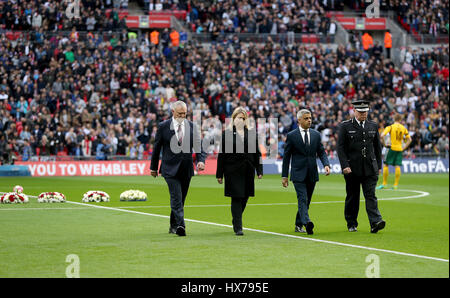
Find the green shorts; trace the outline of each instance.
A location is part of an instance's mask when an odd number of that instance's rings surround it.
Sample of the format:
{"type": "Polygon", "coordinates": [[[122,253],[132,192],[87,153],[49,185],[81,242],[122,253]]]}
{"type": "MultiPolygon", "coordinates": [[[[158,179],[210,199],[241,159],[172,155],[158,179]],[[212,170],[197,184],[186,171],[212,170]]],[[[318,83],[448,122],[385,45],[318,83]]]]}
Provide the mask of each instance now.
{"type": "Polygon", "coordinates": [[[395,151],[390,149],[387,154],[385,160],[385,164],[390,165],[397,166],[401,166],[402,164],[402,151],[395,151]]]}

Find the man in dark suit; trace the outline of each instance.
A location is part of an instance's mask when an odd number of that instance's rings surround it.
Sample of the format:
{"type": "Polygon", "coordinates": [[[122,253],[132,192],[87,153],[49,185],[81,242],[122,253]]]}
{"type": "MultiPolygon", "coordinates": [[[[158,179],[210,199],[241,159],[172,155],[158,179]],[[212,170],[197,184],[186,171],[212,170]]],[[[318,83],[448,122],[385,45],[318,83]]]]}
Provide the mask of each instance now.
{"type": "Polygon", "coordinates": [[[330,172],[329,162],[321,140],[321,136],[319,132],[311,128],[312,119],[311,112],[305,109],[301,109],[297,114],[299,127],[287,134],[282,166],[282,183],[283,187],[288,187],[288,177],[289,167],[291,163],[291,175],[290,179],[293,183],[297,194],[298,204],[298,210],[296,215],[295,232],[305,232],[303,225],[306,229],[307,234],[313,234],[314,223],[309,219],[308,211],[315,185],[319,178],[317,166],[317,157],[319,158],[325,170],[327,176],[330,172]]]}
{"type": "Polygon", "coordinates": [[[197,168],[200,171],[204,170],[206,154],[201,147],[201,142],[200,133],[195,125],[190,121],[186,120],[187,107],[185,103],[181,101],[176,101],[171,107],[173,117],[160,123],[155,138],[154,149],[152,155],[150,170],[153,177],[157,177],[161,148],[162,150],[162,156],[161,165],[159,171],[166,181],[169,189],[171,208],[169,233],[175,233],[180,236],[186,236],[184,217],[184,203],[189,187],[190,181],[194,173],[192,153],[196,153],[197,168]]]}
{"type": "Polygon", "coordinates": [[[377,199],[375,195],[375,190],[382,164],[381,143],[377,123],[367,119],[369,108],[369,101],[361,100],[353,102],[355,117],[340,124],[338,130],[338,144],[337,151],[339,160],[346,183],[345,216],[347,223],[348,230],[356,233],[358,224],[357,219],[360,201],[360,188],[362,187],[365,199],[367,212],[371,229],[371,233],[375,233],[384,228],[386,223],[382,219],[377,203],[377,199]]]}

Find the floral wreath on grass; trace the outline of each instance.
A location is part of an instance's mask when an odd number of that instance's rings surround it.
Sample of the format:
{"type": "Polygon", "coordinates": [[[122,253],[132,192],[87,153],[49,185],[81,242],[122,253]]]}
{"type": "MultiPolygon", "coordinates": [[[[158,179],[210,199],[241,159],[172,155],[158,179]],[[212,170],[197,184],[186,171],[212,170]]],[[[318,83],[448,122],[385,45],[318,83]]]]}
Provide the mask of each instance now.
{"type": "Polygon", "coordinates": [[[110,201],[110,197],[109,196],[106,192],[100,191],[88,191],[83,195],[82,202],[108,202],[110,201]]]}
{"type": "Polygon", "coordinates": [[[57,203],[61,202],[62,203],[66,202],[66,198],[65,198],[64,194],[57,192],[42,192],[38,197],[37,201],[40,203],[57,203]]]}
{"type": "Polygon", "coordinates": [[[145,192],[138,190],[128,190],[123,192],[122,192],[120,196],[120,201],[146,201],[147,199],[147,195],[145,192]]]}
{"type": "Polygon", "coordinates": [[[27,203],[30,201],[29,200],[28,196],[22,193],[12,192],[8,192],[10,193],[4,193],[0,198],[0,203],[7,204],[23,203],[27,203]]]}

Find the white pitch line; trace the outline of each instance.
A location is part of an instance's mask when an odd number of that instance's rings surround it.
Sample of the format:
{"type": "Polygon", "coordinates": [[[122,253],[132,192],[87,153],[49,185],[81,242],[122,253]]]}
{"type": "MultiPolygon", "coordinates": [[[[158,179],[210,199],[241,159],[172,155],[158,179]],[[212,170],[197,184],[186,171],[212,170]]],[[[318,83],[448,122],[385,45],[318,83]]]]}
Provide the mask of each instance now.
{"type": "MultiPolygon", "coordinates": [[[[267,234],[278,236],[312,241],[321,243],[325,243],[335,245],[381,252],[399,255],[419,258],[444,262],[449,262],[449,260],[445,259],[420,255],[395,251],[350,244],[320,239],[303,237],[294,235],[273,232],[250,228],[243,228],[245,230],[267,234]]],[[[165,218],[170,218],[169,216],[136,211],[124,209],[120,208],[132,208],[141,207],[148,208],[151,206],[139,206],[115,208],[97,205],[93,205],[71,201],[67,201],[67,203],[84,206],[102,209],[119,211],[124,212],[149,216],[165,218]]],[[[378,200],[393,200],[422,197],[430,195],[429,193],[420,191],[410,190],[403,190],[418,193],[420,195],[403,197],[380,199],[378,200]]],[[[232,226],[228,225],[191,219],[185,219],[185,221],[205,224],[223,227],[232,228],[232,226]]],[[[86,208],[42,208],[48,210],[73,209],[88,209],[86,208]]],[[[35,210],[40,208],[29,208],[11,209],[0,209],[1,210],[35,210]]],[[[272,204],[250,204],[253,205],[297,204],[295,203],[274,203],[272,204]]],[[[329,201],[327,202],[315,202],[318,203],[339,203],[342,201],[329,201]]],[[[197,205],[203,207],[208,205],[197,205]]],[[[219,205],[221,206],[230,206],[228,205],[219,205]]],[[[217,205],[209,205],[210,206],[219,206],[217,205]]]]}
{"type": "MultiPolygon", "coordinates": [[[[402,200],[407,199],[418,198],[428,196],[430,195],[430,193],[421,191],[411,190],[401,190],[406,191],[418,193],[418,195],[406,196],[402,197],[384,198],[379,198],[378,201],[402,200]]],[[[246,206],[265,206],[288,205],[298,205],[298,202],[291,202],[287,203],[258,203],[254,204],[250,203],[246,206]]],[[[128,208],[132,209],[151,208],[159,208],[170,207],[170,205],[163,205],[158,206],[133,206],[115,207],[118,208],[128,208]]],[[[186,205],[183,207],[230,207],[230,204],[217,204],[215,205],[186,205]]],[[[312,202],[309,204],[318,204],[341,203],[345,203],[345,199],[340,201],[326,201],[312,202]]],[[[361,198],[360,202],[364,202],[365,200],[361,198]]]]}
{"type": "MultiPolygon", "coordinates": [[[[431,260],[445,262],[449,263],[449,260],[440,258],[426,256],[414,254],[382,249],[350,244],[332,241],[313,238],[310,238],[292,235],[273,232],[255,229],[249,228],[242,228],[245,230],[267,234],[298,239],[306,240],[311,241],[336,245],[347,247],[363,249],[371,251],[375,251],[393,254],[412,257],[431,260]]],[[[96,208],[111,210],[143,215],[150,216],[165,218],[170,218],[169,216],[142,212],[124,209],[103,206],[97,205],[91,205],[77,202],[67,201],[68,203],[96,208]]],[[[228,225],[191,219],[185,219],[185,221],[204,224],[223,227],[232,228],[232,226],[228,225]]]]}
{"type": "MultiPolygon", "coordinates": [[[[400,200],[424,197],[430,195],[430,193],[421,191],[411,190],[401,190],[406,191],[418,193],[418,195],[407,196],[401,197],[385,198],[381,198],[377,200],[379,201],[400,200]]],[[[265,206],[288,205],[297,205],[297,202],[287,203],[265,203],[247,204],[247,206],[265,206]]],[[[159,208],[170,207],[170,205],[166,205],[162,206],[143,206],[115,207],[118,208],[128,208],[132,209],[151,208],[159,208]]],[[[230,207],[230,204],[217,204],[215,205],[186,205],[183,207],[230,207]]],[[[312,202],[309,204],[318,204],[341,203],[345,203],[345,199],[340,201],[326,201],[312,202]]],[[[360,202],[364,202],[363,198],[360,202]]]]}

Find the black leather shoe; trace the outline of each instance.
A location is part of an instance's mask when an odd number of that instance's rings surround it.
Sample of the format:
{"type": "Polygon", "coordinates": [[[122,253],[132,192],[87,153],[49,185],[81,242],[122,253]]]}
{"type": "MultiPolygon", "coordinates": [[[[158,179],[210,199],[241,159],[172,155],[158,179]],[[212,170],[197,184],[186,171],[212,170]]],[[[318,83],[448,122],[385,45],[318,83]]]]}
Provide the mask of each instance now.
{"type": "Polygon", "coordinates": [[[242,223],[237,223],[237,224],[233,222],[233,230],[235,233],[236,235],[239,231],[242,232],[242,223]]]}
{"type": "Polygon", "coordinates": [[[298,233],[306,233],[306,230],[302,227],[304,226],[297,226],[296,224],[295,229],[294,231],[298,233]]]}
{"type": "Polygon", "coordinates": [[[239,230],[235,232],[235,235],[239,236],[243,236],[244,234],[242,230],[239,230]]]}
{"type": "Polygon", "coordinates": [[[357,227],[355,226],[350,226],[352,227],[348,227],[348,231],[351,232],[357,232],[357,227]]]}
{"type": "Polygon", "coordinates": [[[309,221],[311,222],[309,222],[305,225],[306,231],[308,235],[312,235],[313,234],[313,230],[314,226],[313,222],[309,221]]]}
{"type": "Polygon", "coordinates": [[[169,228],[169,234],[176,234],[176,228],[171,228],[173,227],[169,228]]]}
{"type": "Polygon", "coordinates": [[[179,236],[186,236],[186,232],[184,227],[182,226],[178,226],[176,230],[176,234],[179,236]]]}
{"type": "Polygon", "coordinates": [[[385,221],[381,220],[381,221],[374,223],[371,225],[371,233],[376,233],[380,230],[381,230],[385,227],[386,223],[385,221]]]}

